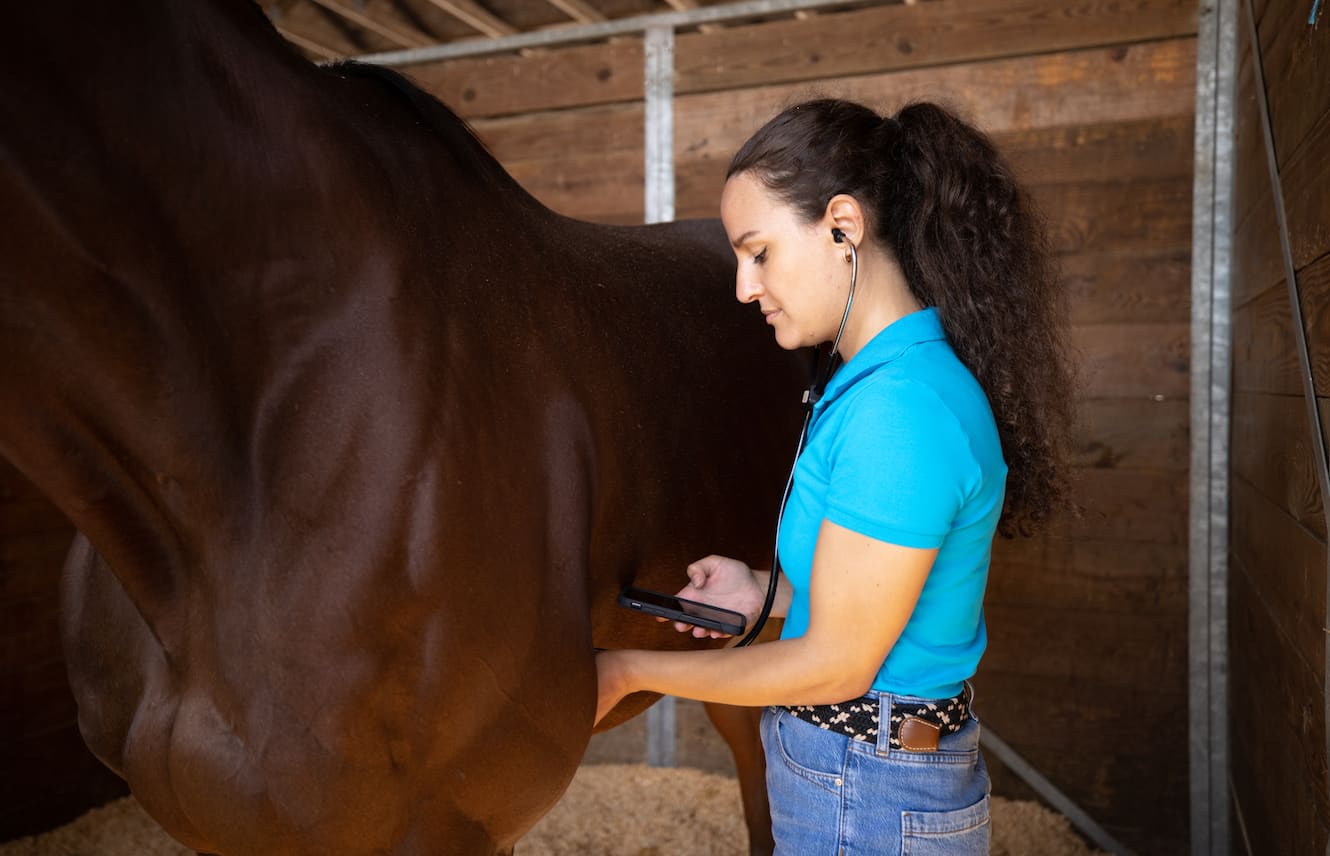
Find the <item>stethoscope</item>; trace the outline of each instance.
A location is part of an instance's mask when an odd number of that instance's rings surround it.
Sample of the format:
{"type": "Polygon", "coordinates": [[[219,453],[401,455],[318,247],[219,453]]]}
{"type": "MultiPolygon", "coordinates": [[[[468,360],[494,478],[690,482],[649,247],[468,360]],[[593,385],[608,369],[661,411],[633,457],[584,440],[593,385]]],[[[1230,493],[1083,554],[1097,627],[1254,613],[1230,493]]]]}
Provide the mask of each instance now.
{"type": "Polygon", "coordinates": [[[762,610],[754,625],[735,647],[747,646],[757,638],[769,617],[775,598],[780,571],[779,552],[779,537],[784,513],[791,491],[795,469],[806,442],[815,406],[825,391],[826,384],[838,363],[838,347],[849,317],[855,294],[858,264],[857,249],[839,228],[832,228],[832,234],[836,243],[843,243],[848,247],[851,265],[851,281],[845,309],[836,335],[824,367],[820,372],[814,367],[813,378],[803,395],[804,420],[778,512],[773,557],[768,589],[762,610]]]}

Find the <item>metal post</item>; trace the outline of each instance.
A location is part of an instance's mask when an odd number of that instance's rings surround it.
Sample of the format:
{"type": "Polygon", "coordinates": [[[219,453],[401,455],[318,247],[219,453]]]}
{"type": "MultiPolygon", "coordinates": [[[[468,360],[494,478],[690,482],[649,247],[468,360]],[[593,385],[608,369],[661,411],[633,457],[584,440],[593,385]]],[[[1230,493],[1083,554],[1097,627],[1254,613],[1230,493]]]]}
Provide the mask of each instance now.
{"type": "Polygon", "coordinates": [[[1200,7],[1197,44],[1197,88],[1193,204],[1191,412],[1189,583],[1189,677],[1190,829],[1192,855],[1229,854],[1228,647],[1227,599],[1228,585],[1229,429],[1231,414],[1231,258],[1234,113],[1238,0],[1209,0],[1200,7]]]}
{"type": "MultiPolygon", "coordinates": [[[[669,222],[674,219],[675,182],[673,156],[673,109],[674,29],[668,26],[654,26],[646,30],[645,49],[645,218],[647,223],[669,222]]],[[[673,767],[676,763],[676,698],[667,695],[647,710],[647,764],[656,767],[673,767]]]]}
{"type": "Polygon", "coordinates": [[[645,203],[646,223],[668,222],[674,219],[675,184],[673,154],[673,109],[674,31],[668,27],[652,27],[646,31],[645,48],[645,203]]]}

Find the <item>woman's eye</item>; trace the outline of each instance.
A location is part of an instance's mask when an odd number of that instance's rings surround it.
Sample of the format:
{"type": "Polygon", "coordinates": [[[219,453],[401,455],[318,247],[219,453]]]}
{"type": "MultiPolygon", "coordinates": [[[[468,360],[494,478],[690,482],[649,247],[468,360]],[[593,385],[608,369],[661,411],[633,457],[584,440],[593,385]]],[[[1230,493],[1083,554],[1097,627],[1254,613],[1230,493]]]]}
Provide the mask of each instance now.
{"type": "Polygon", "coordinates": [[[754,256],[754,262],[760,265],[764,263],[766,259],[767,251],[765,247],[764,249],[754,256]]]}

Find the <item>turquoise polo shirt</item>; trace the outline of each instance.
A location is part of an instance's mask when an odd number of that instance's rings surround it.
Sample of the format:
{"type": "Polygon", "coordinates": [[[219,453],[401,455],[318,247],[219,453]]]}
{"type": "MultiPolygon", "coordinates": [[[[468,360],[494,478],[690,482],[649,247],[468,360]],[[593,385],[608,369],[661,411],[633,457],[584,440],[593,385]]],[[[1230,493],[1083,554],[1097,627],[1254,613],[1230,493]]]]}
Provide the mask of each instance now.
{"type": "Polygon", "coordinates": [[[823,519],[886,543],[939,550],[909,622],[877,673],[872,689],[936,699],[956,695],[976,669],[987,642],[982,603],[990,564],[991,546],[1003,505],[1006,472],[995,421],[985,393],[948,344],[936,309],[928,308],[902,317],[883,330],[834,374],[815,407],[806,444],[796,463],[793,485],[778,537],[781,566],[794,590],[781,638],[798,638],[807,631],[809,582],[819,529],[823,519]]]}

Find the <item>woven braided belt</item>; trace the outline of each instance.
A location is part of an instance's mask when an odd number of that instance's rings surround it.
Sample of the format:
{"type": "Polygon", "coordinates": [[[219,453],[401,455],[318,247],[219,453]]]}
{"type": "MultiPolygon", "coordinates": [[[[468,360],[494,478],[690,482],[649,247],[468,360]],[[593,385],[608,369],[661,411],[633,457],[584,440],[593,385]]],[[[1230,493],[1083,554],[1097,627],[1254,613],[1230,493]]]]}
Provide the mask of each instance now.
{"type": "MultiPolygon", "coordinates": [[[[968,684],[961,694],[951,698],[892,704],[889,741],[891,748],[913,751],[935,751],[939,736],[959,731],[969,718],[970,691],[968,684]]],[[[880,701],[878,697],[872,695],[840,703],[814,706],[792,706],[786,707],[796,718],[825,729],[846,735],[855,740],[874,743],[878,742],[880,701]]]]}

